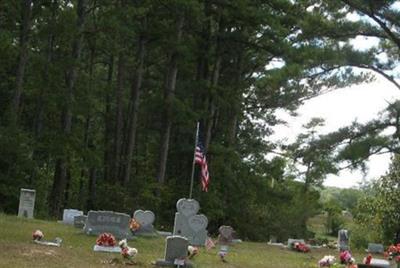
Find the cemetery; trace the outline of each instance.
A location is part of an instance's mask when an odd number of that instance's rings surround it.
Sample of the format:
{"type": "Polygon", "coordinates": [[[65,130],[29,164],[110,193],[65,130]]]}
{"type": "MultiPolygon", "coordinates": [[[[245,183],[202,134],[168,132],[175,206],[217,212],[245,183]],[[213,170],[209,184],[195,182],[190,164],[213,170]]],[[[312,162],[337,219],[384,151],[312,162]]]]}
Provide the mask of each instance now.
{"type": "Polygon", "coordinates": [[[0,267],[57,267],[302,268],[400,268],[400,0],[39,0],[0,0],[0,267]]]}
{"type": "Polygon", "coordinates": [[[0,241],[0,263],[17,267],[26,265],[35,259],[33,266],[39,267],[44,265],[74,267],[93,267],[134,265],[136,267],[269,267],[341,267],[345,268],[366,267],[384,268],[397,267],[396,257],[400,255],[400,245],[387,247],[379,243],[369,243],[365,251],[358,248],[351,250],[351,233],[346,229],[338,229],[337,239],[333,240],[335,247],[330,247],[326,244],[319,244],[313,240],[289,238],[285,243],[277,242],[275,237],[268,243],[244,241],[234,238],[236,233],[233,227],[228,225],[219,226],[216,236],[210,237],[207,229],[208,221],[206,215],[198,214],[201,208],[199,202],[194,199],[181,198],[176,203],[176,208],[173,232],[163,236],[155,230],[156,216],[151,210],[137,210],[131,215],[110,211],[90,211],[86,214],[76,209],[64,209],[62,221],[53,222],[34,219],[35,211],[32,205],[35,201],[34,191],[21,188],[21,192],[28,192],[29,198],[22,194],[18,212],[31,210],[27,213],[19,213],[15,216],[0,214],[0,234],[4,239],[0,241]],[[52,241],[48,238],[53,236],[57,236],[52,241]],[[16,257],[7,258],[10,254],[16,257]],[[30,242],[30,235],[34,242],[30,242]]]}

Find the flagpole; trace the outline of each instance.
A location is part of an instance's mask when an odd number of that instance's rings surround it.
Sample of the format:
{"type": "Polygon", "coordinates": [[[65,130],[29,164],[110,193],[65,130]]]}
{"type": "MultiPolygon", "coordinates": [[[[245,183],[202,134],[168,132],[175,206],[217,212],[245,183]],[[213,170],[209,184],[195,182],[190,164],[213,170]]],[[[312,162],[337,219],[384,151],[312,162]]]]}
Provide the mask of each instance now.
{"type": "Polygon", "coordinates": [[[193,186],[194,177],[195,163],[196,148],[198,139],[199,131],[199,122],[197,122],[196,134],[195,139],[194,151],[193,158],[192,166],[191,179],[190,188],[189,199],[191,199],[192,198],[193,186]]]}

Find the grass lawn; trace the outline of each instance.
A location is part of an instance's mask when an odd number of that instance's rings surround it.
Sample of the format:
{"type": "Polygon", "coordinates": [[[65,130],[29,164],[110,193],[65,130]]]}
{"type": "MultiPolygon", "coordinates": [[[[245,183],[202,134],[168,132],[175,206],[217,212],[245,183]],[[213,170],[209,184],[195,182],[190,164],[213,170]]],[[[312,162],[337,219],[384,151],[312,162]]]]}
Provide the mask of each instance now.
{"type": "MultiPolygon", "coordinates": [[[[39,220],[31,220],[0,214],[0,267],[123,267],[122,258],[117,254],[92,252],[96,237],[83,235],[79,229],[59,223],[39,220]],[[37,229],[43,230],[45,240],[52,240],[57,236],[62,238],[63,242],[61,248],[38,245],[32,242],[32,232],[37,229]]],[[[248,268],[252,267],[275,268],[308,268],[317,267],[316,262],[325,255],[338,255],[337,250],[321,249],[315,249],[307,254],[294,252],[274,246],[270,246],[265,243],[243,242],[230,247],[227,257],[228,263],[222,263],[217,256],[218,248],[207,251],[204,248],[200,249],[200,254],[193,259],[194,267],[210,268],[215,267],[237,267],[248,268]]],[[[137,263],[134,267],[154,267],[151,262],[163,257],[164,251],[165,238],[139,238],[129,242],[129,246],[138,248],[139,253],[136,258],[137,263]]],[[[355,254],[356,260],[361,260],[366,254],[355,254]]]]}

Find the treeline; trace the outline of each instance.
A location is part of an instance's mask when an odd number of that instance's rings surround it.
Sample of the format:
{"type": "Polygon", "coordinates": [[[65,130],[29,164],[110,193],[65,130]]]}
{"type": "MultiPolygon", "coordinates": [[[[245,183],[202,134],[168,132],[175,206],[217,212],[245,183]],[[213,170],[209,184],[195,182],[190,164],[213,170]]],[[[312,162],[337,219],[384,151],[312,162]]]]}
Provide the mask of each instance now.
{"type": "Polygon", "coordinates": [[[282,158],[266,159],[264,155],[278,146],[268,140],[272,127],[282,122],[274,115],[277,109],[294,111],[303,100],[351,82],[360,82],[365,76],[361,73],[354,74],[344,67],[360,53],[347,46],[336,46],[332,36],[321,38],[321,32],[312,30],[324,17],[317,11],[311,13],[308,1],[249,1],[178,0],[162,1],[30,0],[0,1],[0,208],[7,213],[16,213],[20,187],[37,190],[36,217],[59,217],[64,208],[112,210],[131,213],[134,209],[143,208],[155,211],[158,225],[172,226],[176,200],[188,196],[193,155],[196,122],[201,122],[200,135],[207,153],[211,180],[208,194],[201,192],[197,171],[194,196],[201,204],[202,212],[209,217],[211,232],[221,224],[233,225],[243,238],[266,239],[271,234],[283,237],[306,236],[305,222],[317,209],[318,194],[309,187],[295,181],[284,172],[286,161],[282,158]]]}

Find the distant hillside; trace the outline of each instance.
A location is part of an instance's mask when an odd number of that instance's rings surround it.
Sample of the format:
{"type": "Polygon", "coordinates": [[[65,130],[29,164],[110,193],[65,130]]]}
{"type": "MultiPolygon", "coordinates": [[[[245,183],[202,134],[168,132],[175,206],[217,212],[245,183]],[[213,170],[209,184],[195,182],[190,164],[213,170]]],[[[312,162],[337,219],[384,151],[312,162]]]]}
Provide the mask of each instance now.
{"type": "Polygon", "coordinates": [[[320,191],[320,201],[324,204],[332,200],[336,202],[343,210],[347,210],[352,211],[356,206],[359,198],[362,197],[363,193],[361,190],[353,188],[348,189],[344,189],[336,187],[326,187],[320,191]]]}

